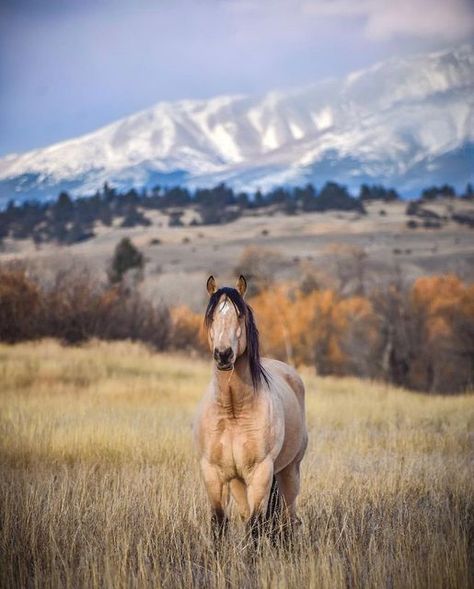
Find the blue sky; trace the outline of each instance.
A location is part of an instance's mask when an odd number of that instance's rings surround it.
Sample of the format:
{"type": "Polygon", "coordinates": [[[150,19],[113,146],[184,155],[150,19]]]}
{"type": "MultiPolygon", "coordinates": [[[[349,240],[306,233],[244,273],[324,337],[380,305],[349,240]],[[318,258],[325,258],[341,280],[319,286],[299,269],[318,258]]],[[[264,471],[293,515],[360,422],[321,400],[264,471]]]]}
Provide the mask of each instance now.
{"type": "Polygon", "coordinates": [[[309,83],[330,76],[339,76],[384,58],[452,46],[474,38],[474,2],[467,0],[90,0],[2,0],[0,13],[0,155],[29,150],[82,134],[162,100],[201,98],[230,93],[262,93],[268,90],[309,83]]]}

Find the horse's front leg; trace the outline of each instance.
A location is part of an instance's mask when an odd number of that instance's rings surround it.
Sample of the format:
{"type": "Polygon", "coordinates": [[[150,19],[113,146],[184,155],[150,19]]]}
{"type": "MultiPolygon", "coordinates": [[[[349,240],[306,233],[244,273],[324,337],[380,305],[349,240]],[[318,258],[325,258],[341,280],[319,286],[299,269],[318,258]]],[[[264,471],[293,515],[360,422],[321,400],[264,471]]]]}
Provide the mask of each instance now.
{"type": "Polygon", "coordinates": [[[227,531],[228,523],[228,519],[225,512],[225,508],[228,496],[227,487],[224,483],[216,466],[211,464],[205,460],[201,460],[201,470],[211,507],[212,514],[211,517],[211,526],[215,542],[220,541],[227,531]]]}
{"type": "Polygon", "coordinates": [[[248,521],[248,528],[256,544],[266,524],[265,520],[268,502],[271,489],[274,470],[273,460],[269,459],[265,460],[255,465],[250,476],[246,479],[247,485],[247,497],[250,510],[250,517],[248,521]]]}

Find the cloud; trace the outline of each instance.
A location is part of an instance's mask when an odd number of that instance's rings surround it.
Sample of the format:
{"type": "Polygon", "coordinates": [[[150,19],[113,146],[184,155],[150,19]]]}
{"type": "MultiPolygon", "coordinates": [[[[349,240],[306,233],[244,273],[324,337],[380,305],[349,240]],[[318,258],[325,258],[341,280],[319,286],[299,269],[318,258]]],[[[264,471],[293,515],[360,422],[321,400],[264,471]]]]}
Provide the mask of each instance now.
{"type": "Polygon", "coordinates": [[[464,39],[474,33],[474,5],[468,4],[462,0],[399,0],[395,2],[382,2],[385,6],[385,10],[375,10],[369,14],[366,30],[370,38],[385,39],[400,35],[418,37],[439,37],[449,41],[456,41],[464,39]]]}
{"type": "Polygon", "coordinates": [[[469,0],[312,0],[307,0],[301,5],[304,12],[309,16],[323,18],[361,18],[364,23],[364,32],[367,38],[376,41],[384,41],[399,37],[408,37],[426,39],[438,39],[446,41],[461,41],[474,34],[474,4],[469,0]]]}
{"type": "Polygon", "coordinates": [[[474,34],[474,3],[470,0],[257,0],[220,0],[239,16],[259,18],[269,13],[284,15],[288,22],[293,22],[298,18],[302,27],[308,24],[322,24],[326,20],[355,20],[354,26],[361,26],[366,39],[374,41],[385,41],[397,38],[431,39],[455,42],[464,40],[474,34]]]}

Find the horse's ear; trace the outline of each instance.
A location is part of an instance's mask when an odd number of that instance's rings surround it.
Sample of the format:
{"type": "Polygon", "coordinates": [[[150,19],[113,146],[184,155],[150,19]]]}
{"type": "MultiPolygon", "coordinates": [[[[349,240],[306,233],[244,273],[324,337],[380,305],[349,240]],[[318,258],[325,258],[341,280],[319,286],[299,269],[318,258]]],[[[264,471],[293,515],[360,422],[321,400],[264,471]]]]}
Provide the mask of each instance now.
{"type": "Polygon", "coordinates": [[[247,290],[247,282],[244,276],[240,275],[236,285],[239,293],[242,297],[244,297],[247,290]]]}
{"type": "Polygon", "coordinates": [[[209,277],[207,281],[207,285],[206,285],[209,296],[212,296],[217,290],[217,286],[215,278],[211,275],[209,277]]]}

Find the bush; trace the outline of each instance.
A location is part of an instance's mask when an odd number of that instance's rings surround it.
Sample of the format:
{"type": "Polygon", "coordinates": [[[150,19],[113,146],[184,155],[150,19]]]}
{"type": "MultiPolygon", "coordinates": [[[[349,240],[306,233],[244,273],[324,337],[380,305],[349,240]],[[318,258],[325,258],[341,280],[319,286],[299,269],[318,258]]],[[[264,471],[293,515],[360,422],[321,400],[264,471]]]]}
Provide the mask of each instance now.
{"type": "Polygon", "coordinates": [[[10,264],[0,267],[0,341],[11,343],[34,338],[39,336],[37,320],[41,305],[41,293],[37,284],[31,279],[25,266],[10,264]]]}
{"type": "Polygon", "coordinates": [[[416,201],[412,201],[408,203],[408,204],[405,211],[406,215],[410,216],[414,216],[418,215],[419,209],[419,203],[416,201]]]}
{"type": "Polygon", "coordinates": [[[460,224],[466,225],[469,227],[473,228],[474,226],[474,211],[465,211],[463,212],[459,212],[452,215],[452,220],[460,224]]]}
{"type": "Polygon", "coordinates": [[[125,228],[129,228],[138,226],[142,226],[146,227],[151,225],[152,223],[149,218],[145,216],[143,212],[132,206],[130,206],[127,211],[121,223],[121,227],[125,228]]]}
{"type": "Polygon", "coordinates": [[[191,349],[202,353],[208,350],[207,338],[203,326],[203,318],[201,314],[195,313],[185,306],[178,306],[171,310],[172,329],[171,332],[171,346],[175,349],[179,349],[184,350],[191,349]]]}
{"type": "Polygon", "coordinates": [[[429,229],[439,229],[442,227],[442,223],[440,221],[429,219],[425,219],[423,223],[423,227],[429,229]]]}
{"type": "Polygon", "coordinates": [[[145,342],[157,349],[163,349],[168,346],[171,329],[171,321],[168,309],[162,305],[155,305],[143,299],[137,290],[131,291],[119,285],[110,286],[99,281],[96,276],[84,268],[73,268],[66,271],[58,271],[51,282],[43,285],[38,277],[30,276],[26,269],[17,265],[7,267],[0,267],[0,341],[5,341],[10,343],[43,337],[53,337],[71,344],[84,342],[92,338],[111,340],[128,339],[145,342]]]}
{"type": "Polygon", "coordinates": [[[253,296],[261,291],[269,288],[275,281],[275,274],[282,268],[283,258],[277,251],[268,248],[253,246],[249,246],[244,249],[236,266],[233,271],[235,277],[243,275],[247,278],[248,284],[248,297],[253,296]]]}

